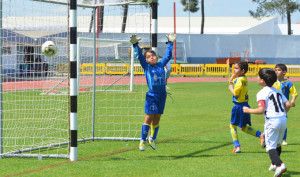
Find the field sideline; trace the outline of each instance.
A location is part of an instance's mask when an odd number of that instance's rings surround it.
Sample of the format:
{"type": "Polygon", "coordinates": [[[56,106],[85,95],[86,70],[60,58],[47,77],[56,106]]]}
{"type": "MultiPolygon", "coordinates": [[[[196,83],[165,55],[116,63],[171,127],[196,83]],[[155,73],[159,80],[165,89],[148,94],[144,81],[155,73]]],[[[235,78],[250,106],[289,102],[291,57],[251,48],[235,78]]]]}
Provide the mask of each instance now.
{"type": "MultiPolygon", "coordinates": [[[[233,144],[229,132],[230,112],[233,105],[231,101],[231,96],[228,90],[227,78],[217,78],[222,80],[218,80],[211,82],[199,81],[204,78],[193,77],[193,79],[198,81],[190,81],[186,83],[177,83],[181,78],[176,81],[173,77],[168,80],[170,89],[166,90],[171,93],[174,101],[168,97],[166,107],[165,113],[162,118],[158,139],[157,150],[152,150],[148,145],[145,152],[138,151],[138,142],[112,141],[103,141],[79,143],[78,147],[79,155],[79,161],[75,162],[71,162],[67,159],[43,159],[43,160],[20,158],[6,158],[0,159],[0,176],[131,176],[227,176],[254,176],[258,177],[273,176],[273,172],[267,171],[270,164],[268,155],[265,150],[260,148],[260,144],[259,139],[238,131],[239,138],[242,148],[242,154],[232,154],[233,144]]],[[[289,113],[288,126],[288,141],[289,145],[283,147],[282,158],[287,165],[289,171],[282,176],[300,176],[299,160],[300,142],[299,119],[300,111],[298,108],[300,102],[298,97],[296,101],[296,108],[292,108],[289,113]]],[[[255,82],[249,82],[250,107],[256,107],[255,95],[262,88],[255,82]]],[[[262,115],[253,115],[252,120],[253,128],[263,130],[264,119],[262,115]]],[[[300,82],[292,80],[296,87],[300,89],[300,82]]],[[[185,80],[190,77],[181,77],[185,80]]],[[[209,81],[214,80],[209,77],[209,81]]]]}

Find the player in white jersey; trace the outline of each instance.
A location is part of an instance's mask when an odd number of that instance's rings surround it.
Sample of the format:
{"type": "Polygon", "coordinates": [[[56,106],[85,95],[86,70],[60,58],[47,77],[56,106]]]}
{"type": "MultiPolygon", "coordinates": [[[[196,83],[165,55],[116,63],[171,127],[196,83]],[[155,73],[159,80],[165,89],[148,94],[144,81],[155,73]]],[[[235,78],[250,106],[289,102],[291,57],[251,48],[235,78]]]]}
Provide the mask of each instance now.
{"type": "Polygon", "coordinates": [[[283,94],[272,86],[276,82],[277,78],[275,71],[268,68],[264,68],[259,71],[259,75],[257,80],[258,84],[263,87],[257,94],[258,108],[254,109],[250,109],[249,107],[243,107],[243,111],[246,113],[255,114],[264,114],[265,118],[264,132],[265,134],[266,151],[268,152],[272,163],[269,170],[275,171],[274,177],[281,176],[281,174],[287,171],[287,168],[280,158],[281,150],[281,144],[285,131],[287,123],[287,115],[286,113],[292,105],[290,103],[283,94]]]}

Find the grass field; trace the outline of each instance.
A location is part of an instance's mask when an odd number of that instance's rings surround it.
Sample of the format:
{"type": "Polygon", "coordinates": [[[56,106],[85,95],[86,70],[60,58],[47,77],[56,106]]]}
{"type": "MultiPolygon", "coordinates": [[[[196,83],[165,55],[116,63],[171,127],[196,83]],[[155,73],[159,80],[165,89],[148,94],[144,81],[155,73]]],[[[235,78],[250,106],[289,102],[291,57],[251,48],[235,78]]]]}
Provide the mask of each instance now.
{"type": "MultiPolygon", "coordinates": [[[[0,176],[76,176],[80,177],[85,176],[126,176],[130,177],[149,176],[177,177],[188,176],[205,176],[226,177],[232,176],[245,177],[250,176],[260,177],[273,176],[274,172],[268,171],[270,163],[269,157],[265,150],[260,148],[260,144],[259,139],[239,131],[238,132],[242,153],[238,154],[232,154],[233,145],[229,131],[230,115],[233,104],[231,95],[229,91],[227,82],[212,82],[206,83],[171,83],[167,85],[172,88],[166,91],[172,93],[173,101],[168,96],[164,115],[161,120],[158,138],[157,150],[152,150],[148,145],[145,152],[138,151],[138,141],[103,141],[80,143],[78,145],[79,160],[76,162],[71,162],[67,159],[46,159],[40,160],[29,158],[6,158],[0,159],[0,176]]],[[[288,146],[283,146],[281,158],[287,166],[288,170],[283,176],[300,176],[300,133],[299,129],[300,101],[299,97],[296,103],[296,108],[292,108],[288,114],[288,146]]],[[[250,106],[254,108],[257,107],[256,98],[256,93],[262,88],[255,82],[249,82],[249,88],[250,106]]],[[[252,115],[252,127],[256,129],[263,130],[264,120],[263,115],[252,115]]],[[[294,82],[296,88],[300,88],[300,82],[294,82]]]]}

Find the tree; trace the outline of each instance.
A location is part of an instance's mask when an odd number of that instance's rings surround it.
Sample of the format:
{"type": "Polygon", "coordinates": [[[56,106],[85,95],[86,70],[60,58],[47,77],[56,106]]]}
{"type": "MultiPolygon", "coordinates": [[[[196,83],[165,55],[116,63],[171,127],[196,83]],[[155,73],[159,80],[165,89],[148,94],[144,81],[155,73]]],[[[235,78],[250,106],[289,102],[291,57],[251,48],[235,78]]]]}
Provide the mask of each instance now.
{"type": "MultiPolygon", "coordinates": [[[[198,5],[198,0],[181,0],[181,3],[184,7],[183,11],[188,11],[193,13],[198,11],[199,10],[198,5]]],[[[201,12],[202,16],[201,27],[201,34],[205,33],[204,32],[204,24],[205,20],[204,7],[204,0],[201,0],[201,12]]]]}
{"type": "Polygon", "coordinates": [[[204,6],[204,0],[201,0],[201,12],[202,16],[201,29],[201,34],[205,33],[204,32],[204,27],[205,19],[204,6]]]}
{"type": "Polygon", "coordinates": [[[123,15],[122,20],[123,18],[122,25],[121,33],[125,33],[126,26],[127,22],[128,8],[128,4],[127,4],[123,6],[124,8],[123,15]]]}
{"type": "MultiPolygon", "coordinates": [[[[103,31],[103,22],[104,10],[104,6],[100,6],[99,8],[98,6],[99,10],[97,16],[100,18],[96,19],[100,22],[99,23],[97,27],[98,32],[97,33],[101,32],[100,33],[103,31]]],[[[90,27],[89,28],[89,32],[91,32],[93,21],[93,14],[91,17],[90,27]]],[[[91,1],[93,0],[83,0],[83,4],[91,4],[91,1]]],[[[104,4],[104,0],[99,0],[101,4],[104,4]]],[[[94,3],[97,4],[97,0],[94,0],[94,3]]]]}
{"type": "MultiPolygon", "coordinates": [[[[123,13],[122,22],[122,26],[121,33],[125,33],[126,26],[127,22],[128,8],[128,4],[127,4],[123,6],[124,10],[123,13]]],[[[131,1],[140,2],[145,2],[150,3],[153,1],[147,0],[133,0],[131,1]]],[[[128,2],[128,0],[123,0],[124,2],[128,2]]],[[[119,1],[122,2],[122,0],[119,1]]]]}
{"type": "Polygon", "coordinates": [[[251,1],[258,4],[258,6],[255,12],[250,10],[249,12],[252,17],[259,19],[263,16],[268,16],[269,14],[273,14],[277,13],[281,15],[282,18],[286,17],[287,19],[288,31],[288,35],[290,35],[292,34],[291,25],[291,14],[298,10],[299,10],[299,8],[300,4],[292,0],[253,0],[251,1]]]}

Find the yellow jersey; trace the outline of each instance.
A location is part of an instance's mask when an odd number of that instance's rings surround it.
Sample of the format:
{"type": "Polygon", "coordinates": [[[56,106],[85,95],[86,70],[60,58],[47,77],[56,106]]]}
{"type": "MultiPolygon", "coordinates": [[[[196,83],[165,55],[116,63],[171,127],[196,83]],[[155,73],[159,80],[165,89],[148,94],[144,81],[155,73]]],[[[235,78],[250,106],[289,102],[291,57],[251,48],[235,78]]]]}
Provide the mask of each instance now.
{"type": "Polygon", "coordinates": [[[278,90],[282,92],[289,101],[289,95],[296,96],[298,95],[295,87],[292,83],[292,82],[288,80],[282,81],[281,82],[278,78],[277,80],[274,84],[273,87],[274,87],[278,90]]]}
{"type": "Polygon", "coordinates": [[[233,90],[234,88],[233,93],[234,91],[233,102],[235,103],[239,103],[248,102],[248,82],[246,77],[245,76],[241,76],[239,77],[238,77],[234,80],[233,85],[233,90]]]}

